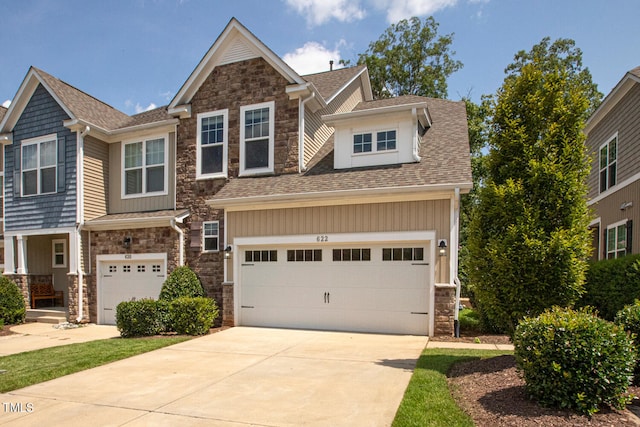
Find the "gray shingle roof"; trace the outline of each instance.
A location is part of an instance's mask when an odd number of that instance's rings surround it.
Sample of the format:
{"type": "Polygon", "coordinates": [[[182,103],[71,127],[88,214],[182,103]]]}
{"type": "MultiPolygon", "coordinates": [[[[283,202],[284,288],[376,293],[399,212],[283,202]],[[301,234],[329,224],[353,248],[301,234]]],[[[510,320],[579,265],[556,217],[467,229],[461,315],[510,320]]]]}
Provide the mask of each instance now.
{"type": "Polygon", "coordinates": [[[0,106],[0,122],[1,122],[5,115],[8,109],[2,106],[0,106]]]}
{"type": "MultiPolygon", "coordinates": [[[[263,196],[284,196],[293,194],[372,189],[386,189],[417,186],[457,184],[470,186],[472,182],[465,103],[438,99],[417,97],[427,102],[433,123],[424,136],[420,150],[421,162],[337,170],[333,168],[333,140],[328,141],[312,160],[307,171],[301,174],[289,174],[257,178],[244,178],[232,179],[213,197],[214,205],[216,200],[232,200],[240,202],[244,199],[263,196]]],[[[385,100],[373,102],[394,102],[385,100]]]]}
{"type": "Polygon", "coordinates": [[[636,77],[640,77],[640,66],[629,71],[629,73],[630,73],[636,76],[636,77]]]}
{"type": "Polygon", "coordinates": [[[411,95],[403,95],[405,96],[368,101],[363,101],[356,105],[353,111],[358,111],[372,109],[395,106],[412,104],[431,101],[426,97],[411,95]]]}
{"type": "Polygon", "coordinates": [[[335,95],[339,89],[361,72],[366,66],[362,65],[353,67],[318,73],[302,76],[303,79],[313,84],[324,99],[329,99],[335,95]]]}
{"type": "Polygon", "coordinates": [[[120,128],[127,127],[135,126],[164,121],[167,120],[171,120],[174,118],[168,114],[167,106],[163,106],[131,116],[127,122],[120,126],[120,128]]]}

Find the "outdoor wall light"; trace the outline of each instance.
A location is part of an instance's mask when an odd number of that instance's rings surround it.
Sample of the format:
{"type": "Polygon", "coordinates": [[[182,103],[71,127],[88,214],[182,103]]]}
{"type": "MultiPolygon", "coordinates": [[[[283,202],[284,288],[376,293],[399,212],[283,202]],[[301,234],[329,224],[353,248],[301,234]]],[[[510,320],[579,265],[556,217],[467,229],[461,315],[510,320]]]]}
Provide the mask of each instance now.
{"type": "Polygon", "coordinates": [[[125,238],[124,236],[122,243],[123,247],[127,249],[130,248],[132,240],[132,237],[130,236],[126,236],[125,238]]]}
{"type": "Polygon", "coordinates": [[[446,239],[440,239],[438,245],[439,251],[439,255],[441,256],[445,256],[446,254],[447,243],[446,239]]]}
{"type": "Polygon", "coordinates": [[[232,248],[230,245],[226,247],[224,251],[225,251],[225,259],[229,259],[231,256],[232,248]]]}

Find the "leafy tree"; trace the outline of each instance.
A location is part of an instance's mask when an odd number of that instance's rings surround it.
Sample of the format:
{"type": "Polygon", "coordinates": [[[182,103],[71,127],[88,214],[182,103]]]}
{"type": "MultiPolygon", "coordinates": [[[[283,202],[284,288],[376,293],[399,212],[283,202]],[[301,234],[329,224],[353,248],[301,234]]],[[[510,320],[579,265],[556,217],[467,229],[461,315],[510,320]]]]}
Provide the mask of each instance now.
{"type": "Polygon", "coordinates": [[[417,16],[407,20],[402,20],[388,28],[377,41],[370,43],[366,52],[359,55],[358,65],[366,64],[370,75],[373,93],[376,99],[409,94],[439,98],[447,98],[447,78],[462,67],[462,63],[452,58],[455,53],[450,50],[453,34],[437,36],[438,23],[431,16],[422,21],[417,16]]]}
{"type": "Polygon", "coordinates": [[[571,306],[581,294],[590,246],[590,236],[588,231],[589,215],[586,203],[586,179],[589,167],[582,130],[584,122],[601,98],[587,68],[582,67],[582,54],[572,40],[560,39],[552,43],[546,37],[529,52],[516,53],[514,63],[507,67],[505,80],[495,97],[490,136],[490,151],[487,161],[487,176],[469,227],[469,275],[478,304],[490,321],[511,333],[524,316],[536,316],[554,305],[571,306]]]}

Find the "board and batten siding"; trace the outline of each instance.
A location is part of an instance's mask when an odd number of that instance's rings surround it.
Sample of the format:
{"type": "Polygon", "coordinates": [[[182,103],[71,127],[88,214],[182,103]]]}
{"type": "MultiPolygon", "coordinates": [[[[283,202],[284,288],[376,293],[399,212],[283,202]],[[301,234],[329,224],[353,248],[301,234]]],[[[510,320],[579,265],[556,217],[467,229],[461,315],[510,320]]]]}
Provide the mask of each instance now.
{"type": "MultiPolygon", "coordinates": [[[[227,212],[227,241],[233,243],[234,238],[240,237],[278,236],[287,235],[306,235],[340,233],[394,232],[407,231],[428,231],[435,230],[437,236],[449,239],[450,221],[450,199],[442,200],[413,201],[405,202],[356,204],[352,205],[330,206],[227,212]]],[[[445,257],[436,257],[436,283],[449,283],[449,274],[445,257]]],[[[229,271],[229,278],[233,274],[229,271]]]]}
{"type": "Polygon", "coordinates": [[[76,134],[63,126],[63,122],[70,118],[43,86],[39,84],[17,122],[13,131],[13,143],[5,147],[5,231],[44,229],[76,226],[76,134]],[[44,136],[50,134],[56,134],[59,141],[64,141],[64,159],[58,159],[59,164],[64,163],[64,192],[59,189],[57,193],[24,197],[15,194],[14,171],[20,170],[20,164],[16,165],[14,161],[14,153],[21,145],[23,140],[44,136]]]}
{"type": "Polygon", "coordinates": [[[84,216],[85,220],[90,220],[107,214],[108,204],[109,162],[109,149],[108,144],[88,136],[84,140],[84,201],[84,216]]]}
{"type": "Polygon", "coordinates": [[[109,165],[110,165],[108,198],[109,202],[109,214],[135,212],[145,212],[170,209],[174,209],[175,192],[176,154],[176,139],[175,132],[169,132],[167,145],[168,153],[168,159],[166,167],[168,172],[168,190],[166,195],[152,196],[147,196],[124,199],[122,197],[122,179],[123,175],[122,154],[122,143],[114,143],[109,146],[109,165]]]}
{"type": "Polygon", "coordinates": [[[591,170],[588,182],[590,199],[597,197],[599,193],[599,147],[611,139],[617,132],[618,136],[617,169],[617,184],[640,172],[640,84],[636,84],[589,133],[587,141],[588,150],[591,160],[591,170]]]}
{"type": "Polygon", "coordinates": [[[363,91],[360,78],[355,80],[344,90],[325,108],[312,113],[309,109],[305,109],[304,154],[304,160],[306,165],[323,145],[334,133],[334,129],[328,126],[322,121],[321,116],[325,115],[352,111],[358,103],[363,100],[363,91]]]}

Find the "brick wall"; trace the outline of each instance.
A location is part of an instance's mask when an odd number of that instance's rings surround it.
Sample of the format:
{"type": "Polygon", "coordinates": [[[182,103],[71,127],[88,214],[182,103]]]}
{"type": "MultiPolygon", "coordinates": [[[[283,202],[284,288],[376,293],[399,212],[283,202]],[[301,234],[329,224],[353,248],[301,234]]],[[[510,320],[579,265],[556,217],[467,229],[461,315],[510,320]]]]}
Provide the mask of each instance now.
{"type": "Polygon", "coordinates": [[[214,298],[223,313],[233,319],[233,305],[225,304],[223,296],[224,228],[224,211],[207,207],[206,202],[224,186],[228,179],[236,179],[239,173],[240,143],[240,107],[265,102],[275,101],[274,146],[274,174],[298,173],[298,101],[290,100],[285,92],[288,81],[261,58],[257,58],[216,67],[191,100],[191,117],[180,121],[177,134],[177,159],[176,163],[177,193],[177,209],[189,209],[190,215],[185,222],[186,230],[185,237],[186,254],[185,261],[198,275],[208,296],[214,298]],[[196,180],[197,114],[228,109],[228,178],[196,180]],[[193,222],[220,221],[220,252],[202,253],[199,247],[192,248],[190,232],[193,222]]]}

